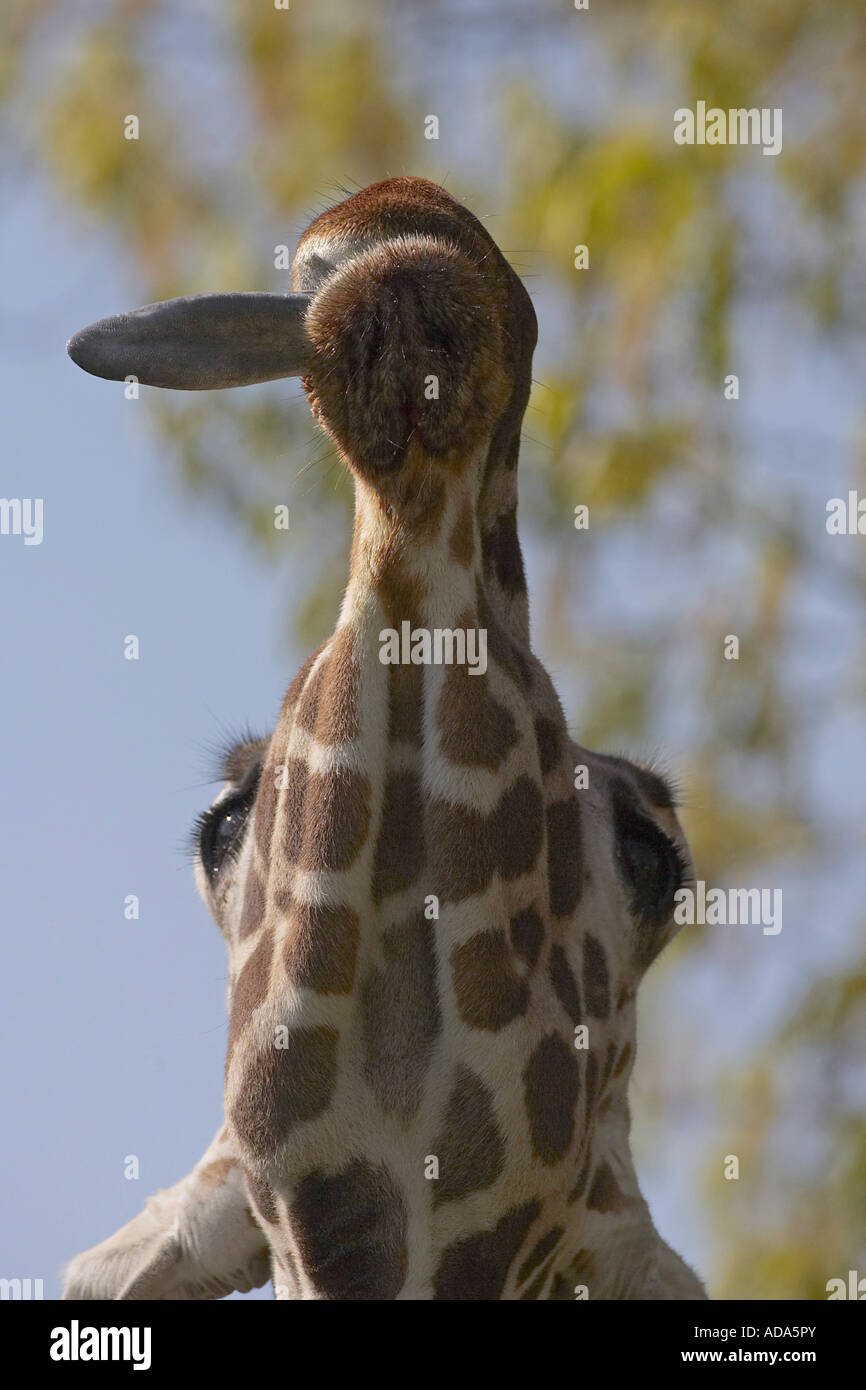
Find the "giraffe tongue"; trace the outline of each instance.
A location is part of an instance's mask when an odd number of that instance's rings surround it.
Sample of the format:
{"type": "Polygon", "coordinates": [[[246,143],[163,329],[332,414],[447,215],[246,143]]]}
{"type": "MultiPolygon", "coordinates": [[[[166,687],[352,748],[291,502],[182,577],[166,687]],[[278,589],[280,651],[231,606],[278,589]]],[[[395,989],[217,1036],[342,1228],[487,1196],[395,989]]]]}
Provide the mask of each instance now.
{"type": "Polygon", "coordinates": [[[165,301],[98,321],[74,334],[66,348],[74,363],[90,373],[114,381],[133,376],[143,384],[182,390],[205,390],[239,386],[303,374],[309,365],[311,353],[303,322],[312,296],[304,294],[228,293],[190,296],[165,301]]]}

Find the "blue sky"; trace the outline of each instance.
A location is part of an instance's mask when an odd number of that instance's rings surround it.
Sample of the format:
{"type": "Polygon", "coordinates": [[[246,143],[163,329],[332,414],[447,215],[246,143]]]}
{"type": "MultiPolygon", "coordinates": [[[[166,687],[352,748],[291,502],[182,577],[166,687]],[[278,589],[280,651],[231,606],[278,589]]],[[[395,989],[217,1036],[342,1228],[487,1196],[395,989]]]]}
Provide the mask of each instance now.
{"type": "Polygon", "coordinates": [[[301,654],[279,649],[280,613],[287,600],[274,572],[258,568],[228,525],[183,500],[147,434],[144,404],[77,370],[65,356],[64,340],[105,302],[126,303],[126,294],[97,238],[77,236],[44,197],[20,197],[4,227],[3,263],[17,268],[2,292],[7,320],[2,377],[4,432],[3,495],[44,498],[44,542],[37,547],[9,535],[0,546],[4,680],[2,862],[5,932],[2,1015],[6,1146],[3,1153],[2,1265],[24,1277],[43,1277],[50,1297],[59,1263],[128,1220],[154,1188],[177,1181],[199,1156],[221,1117],[225,963],[222,939],[196,895],[183,842],[194,817],[209,800],[207,745],[246,723],[268,730],[301,654]],[[141,1181],[123,1179],[124,1154],[140,1156],[141,1181]],[[140,895],[140,920],[124,920],[123,901],[129,892],[140,895]],[[124,660],[123,639],[132,632],[140,638],[140,661],[124,660]],[[45,227],[64,228],[57,256],[46,252],[45,227]]]}

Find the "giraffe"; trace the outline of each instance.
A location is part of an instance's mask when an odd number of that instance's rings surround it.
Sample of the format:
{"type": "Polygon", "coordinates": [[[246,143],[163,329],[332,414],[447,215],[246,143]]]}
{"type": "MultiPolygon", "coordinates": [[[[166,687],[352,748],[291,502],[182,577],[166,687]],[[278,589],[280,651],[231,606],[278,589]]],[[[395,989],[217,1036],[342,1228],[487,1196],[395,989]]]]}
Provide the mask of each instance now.
{"type": "Polygon", "coordinates": [[[94,374],[178,389],[210,389],[300,374],[312,411],[353,476],[356,503],[348,582],[334,632],[292,680],[271,738],[242,741],[225,757],[223,789],[199,823],[196,880],[229,948],[225,1122],[195,1170],[107,1241],[71,1262],[64,1297],[211,1298],[272,1279],[280,1299],[703,1299],[702,1282],[656,1231],[630,1157],[628,1086],[636,1048],[636,992],[642,976],[674,934],[673,893],[694,875],[670,785],[656,770],[574,744],[550,677],[530,648],[528,598],[516,523],[518,449],[538,329],[526,289],[480,222],[440,186],[405,176],[371,186],[318,216],[298,242],[288,295],[196,295],[99,322],[70,340],[70,356],[94,374]],[[424,660],[423,633],[485,635],[485,670],[456,659],[424,660]],[[409,635],[416,660],[384,661],[382,639],[390,631],[409,635]]]}

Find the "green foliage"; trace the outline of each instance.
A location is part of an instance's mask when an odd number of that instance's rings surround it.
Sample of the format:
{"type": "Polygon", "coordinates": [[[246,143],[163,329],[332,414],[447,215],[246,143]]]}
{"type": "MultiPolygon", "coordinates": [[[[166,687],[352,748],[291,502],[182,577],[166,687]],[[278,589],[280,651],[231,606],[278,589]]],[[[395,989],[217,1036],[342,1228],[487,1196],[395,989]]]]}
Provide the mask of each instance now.
{"type": "Polygon", "coordinates": [[[706,1192],[720,1229],[734,1227],[743,1235],[735,1242],[719,1241],[726,1252],[717,1292],[723,1298],[770,1298],[780,1289],[791,1299],[826,1299],[828,1279],[847,1279],[849,1269],[856,1268],[861,1278],[866,1267],[866,1127],[863,1122],[862,1083],[863,1038],[866,1033],[866,952],[848,968],[811,985],[779,1033],[772,1058],[730,1080],[728,1144],[740,1159],[740,1179],[720,1183],[717,1165],[707,1171],[706,1192]],[[812,1097],[811,1132],[804,1132],[791,1105],[808,1085],[812,1097]],[[787,1123],[780,1133],[773,1121],[787,1112],[787,1123]]]}
{"type": "MultiPolygon", "coordinates": [[[[495,23],[517,52],[528,25],[550,59],[572,53],[576,72],[598,64],[609,76],[605,111],[581,116],[543,62],[502,80],[501,50],[455,6],[430,0],[422,6],[336,0],[276,12],[269,3],[215,0],[210,27],[201,10],[143,0],[107,0],[80,15],[55,0],[7,0],[0,24],[0,100],[9,180],[21,162],[46,176],[80,220],[108,231],[141,302],[204,289],[275,288],[274,250],[342,189],[404,171],[442,176],[458,197],[497,209],[496,234],[536,288],[555,299],[558,331],[542,340],[526,434],[521,526],[531,555],[543,556],[534,607],[537,636],[587,746],[644,750],[658,741],[678,660],[677,716],[693,732],[680,741],[685,822],[703,878],[725,882],[784,859],[816,865],[835,850],[833,825],[815,814],[800,757],[814,709],[784,675],[802,594],[824,583],[851,612],[852,660],[836,688],[821,687],[822,717],[864,716],[863,633],[866,574],[863,546],[831,564],[815,543],[824,518],[780,497],[786,474],[761,484],[755,464],[797,445],[760,411],[723,400],[723,377],[750,359],[744,329],[755,309],[785,310],[843,361],[848,333],[864,324],[857,219],[866,167],[866,10],[842,0],[627,1],[577,16],[568,8],[497,5],[495,23]],[[465,132],[436,148],[422,138],[427,56],[437,44],[476,45],[488,109],[498,113],[500,176],[482,186],[465,132]],[[787,106],[794,92],[799,120],[786,123],[783,159],[730,147],[679,147],[672,140],[672,111],[699,98],[723,106],[787,106]],[[611,545],[627,546],[640,592],[642,564],[680,577],[663,618],[612,607],[600,578],[611,545]],[[167,82],[161,54],[177,43],[189,57],[191,101],[167,82]],[[196,83],[212,61],[227,95],[195,101],[196,83]],[[740,636],[741,660],[726,664],[721,647],[728,632],[740,636]],[[590,530],[576,533],[571,518],[578,502],[590,506],[590,530]],[[123,139],[127,114],[140,116],[141,139],[123,139]],[[574,269],[575,245],[590,247],[589,269],[574,269]],[[743,768],[762,771],[760,795],[743,768]]],[[[707,1184],[724,1252],[719,1292],[749,1296],[823,1297],[826,1279],[853,1266],[866,1229],[866,1145],[861,1104],[832,1086],[811,1087],[798,1098],[800,1121],[823,1134],[826,1150],[813,1166],[779,1163],[784,1078],[792,1066],[848,1067],[864,1020],[863,964],[820,982],[747,1074],[740,1070],[716,1108],[745,1173],[740,1182],[707,1184]]],[[[179,486],[201,504],[225,510],[263,558],[278,560],[272,507],[283,502],[332,543],[318,546],[286,622],[311,646],[328,631],[340,592],[352,493],[327,444],[315,437],[302,397],[280,385],[168,402],[149,392],[146,411],[179,486]]],[[[864,488],[862,438],[844,485],[864,488]]],[[[847,850],[846,871],[863,851],[859,843],[847,850]]]]}

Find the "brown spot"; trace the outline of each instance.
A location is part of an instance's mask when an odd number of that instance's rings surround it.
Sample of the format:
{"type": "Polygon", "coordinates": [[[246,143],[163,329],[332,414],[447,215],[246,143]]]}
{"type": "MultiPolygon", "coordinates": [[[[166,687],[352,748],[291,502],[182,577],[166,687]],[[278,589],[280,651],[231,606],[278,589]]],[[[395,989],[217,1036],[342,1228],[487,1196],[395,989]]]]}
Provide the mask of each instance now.
{"type": "Polygon", "coordinates": [[[308,677],[299,693],[294,713],[294,720],[309,733],[314,733],[316,726],[321,696],[328,677],[329,658],[326,654],[318,662],[315,668],[308,677]]]}
{"type": "Polygon", "coordinates": [[[492,526],[486,529],[482,537],[482,551],[485,568],[492,569],[501,587],[510,595],[524,593],[526,589],[523,561],[518,537],[515,507],[500,515],[492,526]]]}
{"type": "Polygon", "coordinates": [[[239,928],[239,938],[243,940],[258,930],[264,918],[265,904],[265,890],[262,876],[257,866],[253,865],[248,874],[244,888],[243,904],[239,928]]]}
{"type": "Polygon", "coordinates": [[[533,1201],[507,1212],[492,1231],[484,1231],[459,1240],[446,1248],[434,1280],[434,1299],[439,1300],[498,1300],[501,1296],[512,1264],[530,1227],[541,1211],[540,1202],[533,1201]]]}
{"type": "Polygon", "coordinates": [[[375,850],[372,887],[373,902],[377,904],[392,894],[404,890],[416,881],[424,866],[425,858],[424,827],[424,812],[420,780],[415,772],[400,772],[389,775],[385,788],[381,822],[375,850]]]}
{"type": "Polygon", "coordinates": [[[487,819],[476,811],[444,801],[434,800],[430,805],[428,821],[432,880],[431,886],[443,903],[460,902],[483,891],[489,882],[493,871],[490,829],[487,819]]]}
{"type": "Polygon", "coordinates": [[[537,858],[542,841],[543,805],[540,789],[530,777],[523,775],[502,796],[493,819],[493,841],[497,855],[497,867],[502,878],[509,881],[529,873],[537,858]]]}
{"type": "Polygon", "coordinates": [[[573,1051],[559,1035],[554,1033],[544,1038],[534,1051],[524,1071],[525,1100],[534,1152],[549,1167],[562,1159],[569,1147],[573,1133],[579,1086],[578,1065],[573,1051]]]}
{"type": "Polygon", "coordinates": [[[295,717],[299,725],[312,734],[320,743],[332,746],[349,742],[357,736],[359,728],[358,707],[359,671],[354,649],[354,636],[351,628],[342,625],[335,634],[328,651],[307,681],[299,697],[295,717]]]}
{"type": "Polygon", "coordinates": [[[513,947],[527,962],[532,968],[536,963],[540,952],[544,931],[540,916],[534,908],[528,908],[512,917],[510,923],[510,936],[513,947]]]}
{"type": "Polygon", "coordinates": [[[365,1076],[379,1103],[386,1112],[396,1111],[407,1120],[414,1116],[420,1103],[423,1083],[441,1025],[432,926],[424,918],[396,925],[385,932],[382,943],[384,965],[371,968],[362,985],[360,1000],[365,1058],[365,1076]]]}
{"type": "Polygon", "coordinates": [[[389,693],[389,743],[403,742],[419,749],[423,741],[423,674],[421,666],[407,665],[390,665],[388,669],[389,693]]]}
{"type": "Polygon", "coordinates": [[[564,951],[559,945],[554,945],[551,950],[549,970],[552,985],[559,1000],[574,1025],[581,1024],[581,1003],[578,987],[564,951]]]}
{"type": "Polygon", "coordinates": [[[494,929],[478,932],[463,944],[454,948],[451,957],[456,1000],[462,1019],[471,1027],[496,1031],[526,1011],[529,998],[528,984],[514,972],[509,945],[504,930],[494,929]]]}
{"type": "Polygon", "coordinates": [[[460,766],[480,766],[496,770],[517,741],[517,730],[511,712],[491,696],[488,675],[471,674],[466,666],[454,665],[449,670],[442,684],[437,707],[437,724],[442,752],[453,763],[460,766]]]}
{"type": "Polygon", "coordinates": [[[595,1273],[595,1252],[588,1249],[580,1248],[572,1259],[571,1267],[576,1276],[580,1278],[585,1282],[595,1273]]]}
{"type": "Polygon", "coordinates": [[[455,562],[466,568],[471,567],[474,555],[474,512],[471,499],[467,497],[462,504],[449,540],[450,553],[455,562]]]}
{"type": "Polygon", "coordinates": [[[596,1017],[607,1018],[610,1011],[610,994],[607,963],[604,948],[594,936],[587,934],[584,941],[583,964],[584,995],[588,1012],[596,1017]]]}
{"type": "Polygon", "coordinates": [[[284,956],[288,977],[297,984],[323,994],[349,994],[353,985],[360,934],[359,916],[347,906],[297,904],[292,910],[284,950],[284,956]]]}
{"type": "Polygon", "coordinates": [[[541,771],[544,776],[548,775],[557,765],[559,758],[561,731],[559,726],[552,720],[544,716],[539,715],[535,721],[535,728],[541,771]]]}
{"type": "MultiPolygon", "coordinates": [[[[388,670],[389,692],[389,742],[406,742],[414,747],[420,747],[423,740],[423,673],[421,667],[410,665],[389,665],[388,670]]],[[[421,608],[425,589],[418,579],[396,563],[392,562],[385,566],[377,577],[376,582],[388,620],[388,625],[400,633],[402,621],[408,621],[413,629],[422,625],[421,608]]]]}
{"type": "Polygon", "coordinates": [[[517,1275],[517,1283],[522,1284],[538,1266],[542,1264],[553,1251],[564,1233],[564,1227],[558,1226],[553,1228],[538,1240],[530,1253],[522,1263],[517,1275]]]}
{"type": "Polygon", "coordinates": [[[490,1187],[504,1170],[505,1148],[497,1123],[490,1089],[472,1072],[463,1065],[457,1067],[455,1080],[449,1096],[439,1136],[433,1145],[433,1151],[439,1159],[439,1179],[433,1183],[433,1206],[463,1197],[469,1193],[490,1187]]]}
{"type": "Polygon", "coordinates": [[[264,1001],[268,990],[273,949],[273,937],[269,930],[263,933],[244,965],[232,992],[227,1050],[227,1061],[240,1033],[258,1006],[264,1001]]]}
{"type": "Polygon", "coordinates": [[[354,862],[367,836],[370,819],[370,788],[368,780],[360,774],[345,768],[336,768],[325,772],[311,774],[307,789],[303,844],[299,862],[301,868],[309,871],[346,869],[354,862]]]}
{"type": "Polygon", "coordinates": [[[586,1204],[588,1208],[604,1212],[616,1211],[621,1209],[625,1202],[625,1197],[617,1182],[612,1170],[607,1161],[603,1161],[595,1172],[586,1204]]]}
{"type": "Polygon", "coordinates": [[[569,916],[574,912],[581,895],[582,845],[580,814],[577,800],[573,797],[566,801],[554,803],[547,808],[548,866],[551,911],[558,916],[569,916]]]}
{"type": "Polygon", "coordinates": [[[321,744],[338,745],[350,742],[357,737],[359,730],[358,694],[359,680],[359,669],[354,646],[354,636],[351,628],[342,625],[335,633],[327,661],[327,680],[323,689],[315,729],[315,737],[321,744]]]}
{"type": "Polygon", "coordinates": [[[256,806],[256,836],[260,851],[266,863],[270,863],[275,811],[278,800],[283,802],[284,816],[282,824],[282,840],[278,847],[280,855],[290,863],[296,863],[302,847],[304,830],[304,816],[309,775],[306,764],[299,758],[289,758],[285,763],[274,768],[272,776],[268,780],[263,776],[256,806]],[[269,829],[263,823],[261,839],[259,835],[259,809],[263,804],[269,829]],[[279,779],[279,790],[275,790],[275,779],[279,779]]]}
{"type": "Polygon", "coordinates": [[[356,1158],[332,1176],[315,1170],[299,1182],[290,1210],[290,1220],[304,1270],[322,1297],[328,1300],[395,1300],[405,1281],[408,1265],[406,1205],[399,1188],[387,1166],[356,1158]]]}
{"type": "Polygon", "coordinates": [[[272,865],[272,874],[269,897],[274,906],[282,916],[289,916],[295,904],[295,897],[291,886],[286,885],[291,883],[291,866],[287,864],[281,865],[272,865]]]}
{"type": "Polygon", "coordinates": [[[321,1114],[330,1104],[336,1082],[338,1033],[329,1026],[289,1030],[285,1047],[277,1048],[274,1042],[263,1047],[247,1064],[231,1110],[232,1123],[244,1147],[261,1163],[272,1161],[275,1152],[294,1127],[321,1114]]]}
{"type": "Polygon", "coordinates": [[[418,577],[396,562],[392,560],[381,569],[376,579],[376,586],[381,598],[390,626],[400,631],[402,622],[408,621],[413,629],[421,625],[421,608],[425,593],[425,587],[418,577]]]}

